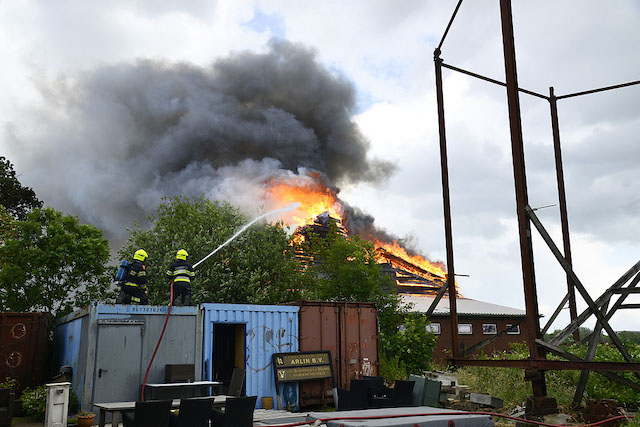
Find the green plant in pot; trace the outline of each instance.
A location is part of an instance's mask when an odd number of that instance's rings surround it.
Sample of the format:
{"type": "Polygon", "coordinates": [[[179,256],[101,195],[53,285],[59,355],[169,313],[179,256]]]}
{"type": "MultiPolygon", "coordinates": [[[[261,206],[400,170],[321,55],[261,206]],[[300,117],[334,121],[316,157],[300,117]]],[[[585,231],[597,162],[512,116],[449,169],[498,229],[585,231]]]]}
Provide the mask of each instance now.
{"type": "Polygon", "coordinates": [[[77,417],[78,427],[88,427],[92,425],[93,425],[95,414],[91,412],[82,410],[77,415],[77,417]]]}

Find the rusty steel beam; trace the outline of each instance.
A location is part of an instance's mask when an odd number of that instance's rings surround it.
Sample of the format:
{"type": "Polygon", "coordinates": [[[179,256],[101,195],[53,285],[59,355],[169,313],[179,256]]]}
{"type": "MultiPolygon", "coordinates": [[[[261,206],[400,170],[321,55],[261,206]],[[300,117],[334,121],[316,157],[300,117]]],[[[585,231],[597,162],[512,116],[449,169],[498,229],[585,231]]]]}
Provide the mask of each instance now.
{"type": "MultiPolygon", "coordinates": [[[[598,345],[598,341],[602,331],[602,324],[598,321],[590,338],[587,354],[585,360],[588,361],[593,361],[598,345]]],[[[585,369],[581,371],[573,401],[574,405],[579,406],[582,401],[583,396],[590,373],[590,371],[585,369]]],[[[608,300],[601,310],[606,313],[608,308],[608,300]]]]}
{"type": "Polygon", "coordinates": [[[436,49],[434,52],[435,76],[436,80],[437,104],[440,146],[441,172],[443,204],[447,260],[447,283],[449,292],[451,339],[451,349],[454,357],[459,357],[461,354],[459,343],[458,330],[457,309],[454,266],[453,243],[452,233],[450,199],[446,135],[442,74],[442,60],[440,57],[440,50],[436,49]]]}
{"type": "MultiPolygon", "coordinates": [[[[427,318],[431,316],[437,306],[438,303],[441,299],[446,291],[447,291],[448,283],[444,283],[441,287],[426,313],[425,314],[427,318]]],[[[451,311],[450,314],[451,316],[451,311]]]]}
{"type": "Polygon", "coordinates": [[[594,371],[640,372],[640,363],[636,362],[620,362],[576,361],[554,360],[539,360],[535,361],[529,359],[509,360],[479,359],[451,358],[447,360],[455,365],[466,366],[482,366],[493,367],[516,368],[524,369],[531,368],[542,370],[577,370],[588,369],[594,371]]]}
{"type": "MultiPolygon", "coordinates": [[[[624,292],[619,298],[611,309],[606,312],[605,318],[607,321],[610,320],[613,315],[623,304],[629,294],[624,292]]],[[[640,290],[639,288],[635,288],[640,281],[640,274],[637,274],[632,280],[626,289],[635,290],[633,289],[640,290]]],[[[593,333],[592,333],[580,341],[581,344],[591,339],[593,333]]]]}
{"type": "MultiPolygon", "coordinates": [[[[621,287],[632,277],[637,273],[640,272],[640,261],[639,261],[626,272],[609,288],[595,301],[597,307],[600,308],[609,300],[615,291],[621,287]]],[[[572,322],[567,325],[564,329],[551,340],[551,344],[558,345],[564,341],[574,330],[580,327],[592,314],[590,309],[586,309],[572,322]]]]}
{"type": "Polygon", "coordinates": [[[447,35],[454,20],[462,3],[463,0],[459,0],[459,1],[456,6],[447,26],[444,32],[439,44],[437,48],[438,51],[440,51],[447,35]]]}
{"type": "MultiPolygon", "coordinates": [[[[549,98],[554,148],[559,205],[563,241],[564,257],[568,264],[572,266],[572,258],[569,232],[567,208],[561,147],[557,106],[557,99],[554,93],[554,87],[549,87],[549,98]]],[[[573,283],[568,275],[566,275],[567,286],[569,298],[569,306],[570,320],[574,321],[577,316],[575,289],[573,283]]],[[[578,328],[573,332],[574,342],[578,342],[580,339],[578,328]]]]}
{"type": "Polygon", "coordinates": [[[625,83],[594,89],[585,91],[562,95],[557,97],[558,100],[563,99],[579,96],[596,93],[615,89],[627,87],[636,85],[640,84],[640,80],[636,81],[625,83]]]}
{"type": "MultiPolygon", "coordinates": [[[[531,359],[535,361],[541,361],[545,359],[545,353],[535,343],[535,339],[541,338],[539,322],[539,315],[530,225],[525,208],[528,206],[528,199],[526,175],[518,86],[515,46],[511,6],[511,0],[500,0],[500,6],[504,59],[512,152],[517,214],[520,243],[521,260],[527,321],[525,325],[526,337],[531,359]]],[[[546,397],[547,393],[544,375],[540,375],[531,381],[534,397],[546,397]]]]}
{"type": "Polygon", "coordinates": [[[566,303],[569,299],[569,293],[567,293],[562,300],[550,318],[542,329],[541,331],[541,335],[545,336],[544,335],[548,330],[557,317],[560,313],[566,303]]]}
{"type": "Polygon", "coordinates": [[[600,309],[591,298],[586,289],[563,257],[559,250],[531,208],[527,206],[525,211],[545,242],[565,271],[570,277],[579,293],[587,304],[591,313],[595,315],[598,321],[606,331],[610,338],[624,358],[629,362],[633,360],[613,329],[608,322],[600,309]]]}
{"type": "MultiPolygon", "coordinates": [[[[451,70],[464,74],[492,83],[505,87],[507,86],[506,83],[472,72],[458,67],[453,66],[449,64],[443,63],[442,66],[451,70]]],[[[522,88],[518,88],[518,91],[527,94],[540,98],[549,100],[547,96],[522,88]]]]}
{"type": "Polygon", "coordinates": [[[640,288],[620,288],[622,289],[618,289],[614,290],[614,293],[618,294],[636,294],[640,293],[640,288]]]}
{"type": "MultiPolygon", "coordinates": [[[[576,361],[584,361],[579,357],[574,355],[558,347],[552,345],[541,340],[535,340],[538,344],[544,347],[549,351],[556,354],[569,360],[576,361]]],[[[634,382],[624,377],[618,375],[611,372],[603,371],[593,371],[612,380],[634,389],[640,391],[640,384],[634,382]]]]}

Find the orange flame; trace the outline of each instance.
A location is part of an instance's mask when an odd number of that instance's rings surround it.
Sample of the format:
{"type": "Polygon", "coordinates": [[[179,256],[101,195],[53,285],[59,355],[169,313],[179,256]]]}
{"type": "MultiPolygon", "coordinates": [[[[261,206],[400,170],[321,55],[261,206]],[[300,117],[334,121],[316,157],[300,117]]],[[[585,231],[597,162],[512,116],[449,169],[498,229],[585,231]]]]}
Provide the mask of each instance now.
{"type": "Polygon", "coordinates": [[[375,246],[385,249],[386,251],[415,265],[443,279],[446,279],[446,273],[440,265],[433,263],[426,259],[418,255],[411,255],[407,253],[406,249],[401,246],[395,241],[391,243],[387,243],[376,240],[374,240],[375,246]]]}
{"type": "Polygon", "coordinates": [[[335,192],[316,180],[303,182],[301,179],[286,179],[272,180],[267,191],[267,198],[274,200],[279,204],[285,205],[297,202],[302,205],[284,221],[289,225],[297,227],[312,223],[317,216],[325,212],[329,212],[332,217],[342,221],[344,209],[338,199],[335,192]]]}
{"type": "MultiPolygon", "coordinates": [[[[266,183],[266,198],[278,205],[288,205],[296,202],[302,204],[299,208],[290,214],[284,219],[284,223],[295,228],[313,223],[317,216],[325,212],[329,213],[331,217],[336,218],[344,224],[344,209],[335,191],[329,188],[315,175],[307,175],[306,177],[284,178],[274,179],[266,183]]],[[[411,255],[395,241],[390,243],[372,239],[376,248],[382,248],[389,253],[410,263],[429,273],[444,280],[446,276],[443,265],[439,263],[433,263],[418,255],[411,255]]],[[[417,270],[412,273],[422,276],[426,274],[417,270]]],[[[386,262],[381,257],[380,262],[386,262]]]]}

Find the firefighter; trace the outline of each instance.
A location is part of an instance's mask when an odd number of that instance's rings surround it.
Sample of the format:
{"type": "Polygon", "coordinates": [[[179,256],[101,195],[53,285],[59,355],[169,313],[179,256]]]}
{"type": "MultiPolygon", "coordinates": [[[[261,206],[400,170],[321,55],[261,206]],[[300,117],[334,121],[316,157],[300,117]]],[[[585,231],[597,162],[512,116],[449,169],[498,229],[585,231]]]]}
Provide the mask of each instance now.
{"type": "Polygon", "coordinates": [[[125,294],[122,302],[125,304],[138,305],[144,305],[148,304],[147,282],[145,261],[148,257],[147,253],[142,249],[138,249],[133,256],[134,260],[130,265],[130,269],[124,284],[122,286],[122,292],[125,294]]]}
{"type": "Polygon", "coordinates": [[[191,305],[191,291],[190,286],[191,282],[191,278],[195,276],[192,265],[187,260],[188,254],[186,250],[180,249],[176,255],[176,260],[169,268],[166,273],[170,280],[172,280],[174,284],[174,296],[173,305],[191,305]]]}

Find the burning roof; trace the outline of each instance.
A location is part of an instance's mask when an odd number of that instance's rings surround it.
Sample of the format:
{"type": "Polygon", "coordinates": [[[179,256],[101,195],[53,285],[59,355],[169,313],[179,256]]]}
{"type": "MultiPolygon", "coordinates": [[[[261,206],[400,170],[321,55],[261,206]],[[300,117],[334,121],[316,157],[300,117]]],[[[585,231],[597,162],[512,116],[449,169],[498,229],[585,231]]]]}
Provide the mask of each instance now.
{"type": "MultiPolygon", "coordinates": [[[[358,235],[362,238],[371,241],[376,247],[383,273],[390,275],[395,280],[397,292],[408,293],[436,294],[446,282],[446,274],[443,264],[432,262],[417,254],[413,254],[387,233],[376,228],[373,224],[373,219],[350,207],[338,198],[338,189],[329,187],[318,173],[311,173],[302,181],[299,177],[267,181],[267,197],[277,204],[285,205],[294,202],[300,203],[300,207],[284,219],[285,223],[295,229],[296,238],[303,238],[308,232],[312,231],[322,236],[330,231],[330,223],[335,222],[339,233],[345,236],[358,235]]],[[[300,253],[299,259],[304,265],[312,260],[300,253]]]]}

